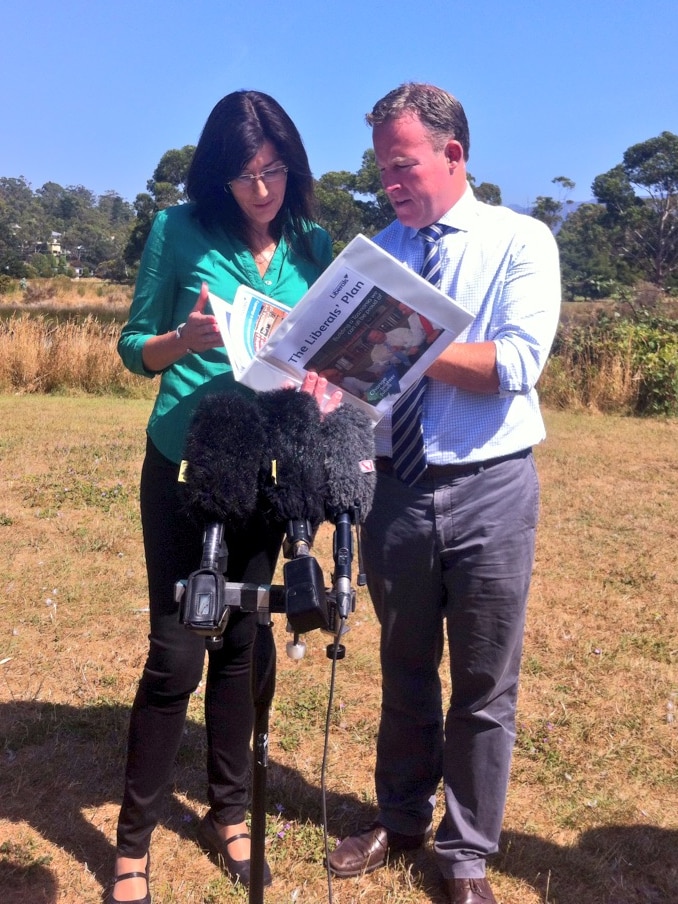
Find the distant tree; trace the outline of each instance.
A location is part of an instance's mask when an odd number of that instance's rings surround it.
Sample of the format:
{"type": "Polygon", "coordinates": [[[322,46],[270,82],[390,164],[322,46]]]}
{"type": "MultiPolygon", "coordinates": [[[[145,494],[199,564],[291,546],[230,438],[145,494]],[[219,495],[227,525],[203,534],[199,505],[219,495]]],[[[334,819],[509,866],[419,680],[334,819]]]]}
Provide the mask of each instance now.
{"type": "Polygon", "coordinates": [[[352,187],[355,176],[347,171],[325,173],[315,183],[315,191],[317,220],[329,233],[332,238],[335,254],[339,253],[345,246],[362,228],[361,211],[354,198],[352,187]]]}
{"type": "Polygon", "coordinates": [[[572,203],[567,196],[575,187],[575,183],[567,177],[561,176],[553,178],[551,183],[561,186],[561,194],[559,198],[554,198],[550,196],[538,196],[531,210],[530,215],[546,224],[552,232],[556,233],[566,217],[566,207],[572,203]]]}
{"type": "Polygon", "coordinates": [[[163,155],[154,172],[152,178],[147,185],[148,190],[153,193],[153,187],[157,182],[173,186],[178,191],[178,201],[186,201],[185,186],[189,168],[195,152],[195,146],[187,145],[180,149],[169,150],[163,155]]]}
{"type": "Polygon", "coordinates": [[[182,148],[170,150],[164,153],[154,171],[152,178],[147,181],[147,192],[138,194],[134,203],[136,219],[123,252],[123,258],[131,268],[138,264],[156,212],[186,201],[185,185],[189,167],[196,147],[188,144],[182,148]]]}
{"type": "Polygon", "coordinates": [[[27,234],[26,225],[29,221],[31,215],[27,213],[33,206],[33,193],[24,179],[16,179],[0,178],[0,275],[19,278],[25,275],[24,250],[24,243],[34,247],[32,237],[27,234]]]}
{"type": "Polygon", "coordinates": [[[631,146],[624,154],[622,163],[594,179],[592,188],[596,198],[606,208],[608,225],[613,235],[617,251],[633,266],[637,267],[649,281],[663,288],[678,280],[678,135],[664,130],[659,136],[631,146]]]}
{"type": "Polygon", "coordinates": [[[37,204],[35,196],[29,184],[24,177],[15,178],[1,177],[0,182],[0,204],[7,210],[11,209],[15,217],[24,218],[36,209],[37,204]]]}
{"type": "Polygon", "coordinates": [[[468,172],[467,178],[475,196],[478,200],[492,206],[500,206],[502,203],[501,189],[496,184],[485,182],[477,184],[474,177],[468,172]]]}
{"type": "Polygon", "coordinates": [[[42,278],[49,278],[55,276],[58,272],[58,261],[53,255],[45,253],[36,253],[28,256],[27,263],[29,268],[28,273],[29,276],[36,276],[42,278]]]}
{"type": "Polygon", "coordinates": [[[27,261],[29,255],[33,253],[40,242],[44,242],[49,231],[46,218],[38,198],[24,178],[0,178],[0,222],[2,226],[0,237],[0,261],[2,261],[3,272],[21,276],[25,265],[20,265],[18,261],[27,261]]]}
{"type": "Polygon", "coordinates": [[[26,267],[21,250],[21,246],[17,234],[17,230],[12,228],[10,224],[3,219],[2,210],[0,207],[0,275],[20,278],[26,275],[26,267]]]}
{"type": "Polygon", "coordinates": [[[99,197],[97,205],[98,209],[110,224],[114,226],[120,223],[125,224],[129,224],[135,214],[132,205],[121,197],[117,192],[109,191],[99,197]]]}
{"type": "Polygon", "coordinates": [[[180,149],[169,150],[163,155],[154,172],[152,177],[147,183],[147,190],[154,198],[157,210],[173,206],[186,201],[185,185],[189,167],[195,151],[195,146],[187,145],[180,149]]]}
{"type": "Polygon", "coordinates": [[[620,285],[634,283],[634,275],[623,260],[616,254],[606,222],[605,207],[595,204],[582,204],[566,218],[556,237],[560,255],[563,290],[566,299],[597,299],[611,296],[620,285]]]}
{"type": "Polygon", "coordinates": [[[153,198],[147,193],[138,194],[134,203],[136,218],[130,232],[128,240],[123,252],[123,260],[133,269],[139,262],[157,209],[153,198]]]}
{"type": "Polygon", "coordinates": [[[380,172],[376,162],[374,150],[370,148],[365,151],[362,158],[361,167],[355,175],[353,185],[354,198],[361,213],[361,231],[368,236],[374,235],[388,225],[394,218],[393,208],[382,185],[380,172]]]}

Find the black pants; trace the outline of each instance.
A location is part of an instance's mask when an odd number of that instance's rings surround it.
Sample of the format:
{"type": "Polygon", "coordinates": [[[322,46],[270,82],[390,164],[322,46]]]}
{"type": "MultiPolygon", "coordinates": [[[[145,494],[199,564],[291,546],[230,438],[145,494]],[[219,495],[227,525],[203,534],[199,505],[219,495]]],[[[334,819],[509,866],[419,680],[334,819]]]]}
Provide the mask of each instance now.
{"type": "MultiPolygon", "coordinates": [[[[200,567],[203,531],[181,510],[178,466],[161,455],[149,440],[141,476],[141,512],[149,589],[151,634],[149,652],[131,713],[124,795],[118,825],[117,841],[119,854],[136,858],[144,856],[157,823],[183,733],[188,703],[202,676],[205,652],[205,640],[179,623],[178,606],[173,600],[174,583],[200,567]]],[[[256,629],[256,615],[232,612],[226,631],[223,648],[209,653],[205,700],[205,716],[208,740],[208,800],[215,819],[225,825],[243,821],[249,798],[248,782],[253,714],[250,680],[251,655],[256,629]]],[[[271,583],[282,537],[262,522],[247,526],[226,525],[229,580],[271,583]]]]}

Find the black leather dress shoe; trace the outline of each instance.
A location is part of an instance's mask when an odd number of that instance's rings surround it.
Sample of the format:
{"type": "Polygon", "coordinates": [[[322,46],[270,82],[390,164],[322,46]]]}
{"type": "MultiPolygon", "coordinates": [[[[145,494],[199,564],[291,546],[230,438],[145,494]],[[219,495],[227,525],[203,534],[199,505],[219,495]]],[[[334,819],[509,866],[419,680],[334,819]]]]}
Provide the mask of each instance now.
{"type": "Polygon", "coordinates": [[[347,878],[369,873],[386,865],[389,855],[419,848],[431,834],[431,830],[415,835],[405,835],[388,830],[378,823],[374,824],[344,839],[329,856],[329,866],[332,873],[341,878],[347,878]]]}
{"type": "Polygon", "coordinates": [[[447,882],[448,893],[451,904],[497,904],[487,878],[470,878],[468,879],[448,879],[447,882]]]}
{"type": "MultiPolygon", "coordinates": [[[[236,860],[231,856],[228,850],[229,844],[239,838],[249,837],[249,833],[241,833],[224,840],[218,833],[209,810],[197,828],[197,838],[201,848],[209,853],[216,861],[218,866],[226,872],[235,883],[240,882],[244,887],[249,887],[250,881],[250,871],[251,863],[250,859],[236,860]]],[[[264,869],[263,882],[265,886],[270,886],[272,882],[272,875],[268,863],[264,860],[264,869]]]]}

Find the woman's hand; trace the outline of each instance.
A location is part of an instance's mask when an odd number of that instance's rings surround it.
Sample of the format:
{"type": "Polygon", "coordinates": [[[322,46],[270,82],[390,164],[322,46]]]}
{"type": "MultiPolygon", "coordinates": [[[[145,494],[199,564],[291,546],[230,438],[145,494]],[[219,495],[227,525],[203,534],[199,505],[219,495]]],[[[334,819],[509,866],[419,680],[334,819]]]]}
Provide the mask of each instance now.
{"type": "Polygon", "coordinates": [[[224,345],[215,316],[203,313],[209,299],[207,284],[203,281],[198,298],[185,323],[177,330],[173,330],[168,333],[151,337],[144,344],[142,354],[144,365],[150,372],[160,372],[173,364],[187,354],[203,352],[224,345]]]}
{"type": "Polygon", "coordinates": [[[213,315],[203,313],[209,300],[207,283],[202,282],[198,299],[181,330],[180,341],[184,342],[187,352],[199,353],[223,345],[223,341],[217,323],[216,319],[213,315]]]}

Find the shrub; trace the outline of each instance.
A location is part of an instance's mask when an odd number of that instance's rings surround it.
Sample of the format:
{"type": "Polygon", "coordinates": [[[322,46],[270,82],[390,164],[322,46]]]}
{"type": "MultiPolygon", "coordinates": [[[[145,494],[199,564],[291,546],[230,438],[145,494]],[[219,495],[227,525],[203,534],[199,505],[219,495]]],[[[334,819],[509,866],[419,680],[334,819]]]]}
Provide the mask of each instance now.
{"type": "Polygon", "coordinates": [[[595,322],[558,335],[551,358],[540,383],[540,392],[544,401],[558,407],[572,407],[573,397],[583,406],[606,412],[655,415],[678,415],[678,321],[651,315],[644,311],[634,320],[601,313],[595,322]]]}

